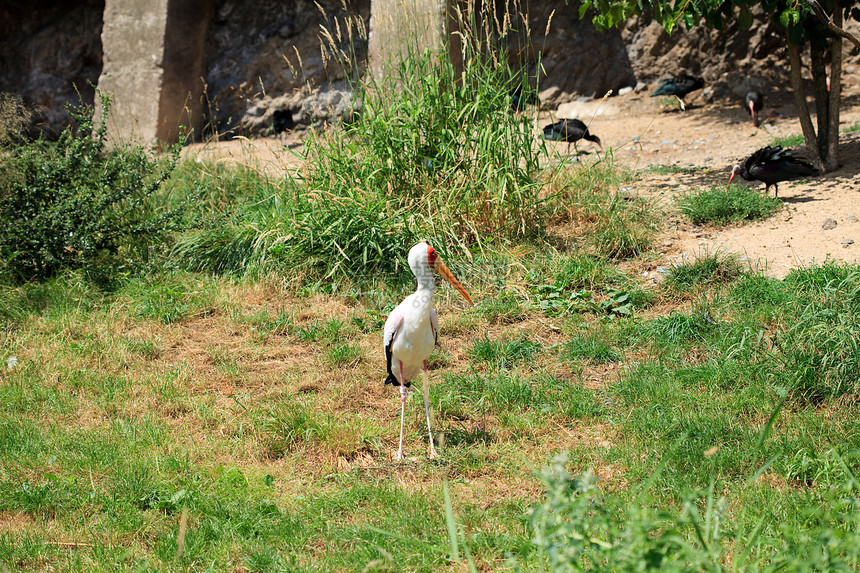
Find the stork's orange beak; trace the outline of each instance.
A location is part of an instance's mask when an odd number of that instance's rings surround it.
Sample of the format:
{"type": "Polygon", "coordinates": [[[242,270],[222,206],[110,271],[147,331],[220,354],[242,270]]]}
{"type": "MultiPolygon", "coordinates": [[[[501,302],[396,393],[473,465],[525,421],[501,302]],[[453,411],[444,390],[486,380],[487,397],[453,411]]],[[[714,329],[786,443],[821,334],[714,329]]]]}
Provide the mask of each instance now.
{"type": "Polygon", "coordinates": [[[436,258],[433,265],[436,271],[460,293],[470,304],[474,306],[474,303],[465,289],[454,276],[444,263],[442,262],[440,258],[436,258]]]}

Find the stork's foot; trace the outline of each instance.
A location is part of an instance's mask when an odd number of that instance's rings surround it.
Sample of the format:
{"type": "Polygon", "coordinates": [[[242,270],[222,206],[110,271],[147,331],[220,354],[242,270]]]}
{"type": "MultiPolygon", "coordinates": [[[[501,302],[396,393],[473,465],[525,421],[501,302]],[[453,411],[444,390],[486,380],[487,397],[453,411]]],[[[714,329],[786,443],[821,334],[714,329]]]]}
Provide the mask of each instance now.
{"type": "Polygon", "coordinates": [[[395,461],[402,461],[404,458],[402,449],[398,451],[395,457],[395,461]]]}
{"type": "Polygon", "coordinates": [[[429,459],[434,460],[439,458],[439,455],[433,446],[431,444],[430,450],[429,459]]]}

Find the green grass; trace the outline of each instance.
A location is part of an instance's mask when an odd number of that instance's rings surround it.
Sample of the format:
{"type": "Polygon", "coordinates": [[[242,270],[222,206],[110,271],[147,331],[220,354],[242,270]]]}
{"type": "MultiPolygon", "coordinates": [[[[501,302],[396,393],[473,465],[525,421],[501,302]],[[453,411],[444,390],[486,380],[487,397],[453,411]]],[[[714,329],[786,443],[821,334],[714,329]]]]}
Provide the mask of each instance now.
{"type": "Polygon", "coordinates": [[[683,196],[677,201],[678,209],[684,214],[695,224],[706,224],[725,225],[730,223],[751,220],[760,220],[770,216],[782,208],[782,202],[776,198],[763,195],[760,191],[741,185],[721,185],[705,189],[700,189],[683,196]]]}
{"type": "Polygon", "coordinates": [[[477,341],[469,351],[470,357],[477,362],[486,362],[502,368],[506,368],[520,362],[528,362],[541,351],[541,345],[530,340],[521,338],[510,340],[495,341],[486,337],[477,341]]]}
{"type": "Polygon", "coordinates": [[[571,361],[581,360],[585,360],[589,362],[598,364],[616,362],[621,359],[621,354],[608,341],[596,336],[586,336],[578,335],[565,344],[563,350],[564,357],[571,361]]]}
{"type": "MultiPolygon", "coordinates": [[[[399,429],[399,394],[383,384],[384,370],[375,305],[364,310],[354,295],[311,292],[289,304],[277,296],[262,305],[271,283],[178,273],[132,282],[107,294],[74,273],[39,285],[7,287],[1,358],[16,355],[18,366],[2,373],[0,419],[0,510],[21,524],[0,536],[0,560],[9,567],[33,571],[55,562],[70,570],[112,570],[118,558],[140,567],[183,569],[205,561],[215,571],[241,566],[263,570],[353,570],[395,563],[418,571],[451,568],[452,546],[446,530],[454,522],[460,562],[469,554],[478,567],[504,569],[508,558],[524,571],[565,570],[552,556],[556,550],[625,569],[650,550],[663,568],[720,561],[730,551],[752,571],[778,565],[797,572],[824,559],[813,540],[824,540],[837,550],[828,559],[856,564],[851,513],[842,510],[860,468],[860,434],[856,433],[857,325],[857,266],[830,263],[791,273],[782,281],[744,272],[709,254],[674,277],[691,301],[672,311],[660,311],[661,294],[644,315],[622,316],[600,312],[597,303],[584,313],[536,314],[519,295],[498,296],[489,282],[475,296],[495,304],[459,311],[440,298],[441,347],[430,361],[430,398],[441,461],[426,462],[426,424],[420,392],[407,400],[405,434],[406,463],[391,463],[399,429]],[[606,539],[602,546],[550,545],[549,536],[572,527],[606,539]],[[564,467],[575,487],[556,489],[558,452],[568,452],[564,467]],[[451,512],[448,518],[441,483],[450,479],[451,512]],[[184,509],[188,523],[179,558],[179,529],[184,509]],[[445,328],[465,319],[470,328],[452,332],[445,328]],[[642,550],[634,556],[624,548],[631,538],[642,550]],[[732,543],[739,538],[750,540],[749,551],[732,543]],[[696,527],[711,531],[703,544],[696,527]]],[[[604,260],[537,251],[505,276],[521,285],[539,277],[569,293],[588,288],[604,297],[622,287],[633,293],[635,280],[604,260]]],[[[366,298],[380,302],[403,296],[397,285],[366,298]]]]}
{"type": "Polygon", "coordinates": [[[189,217],[209,222],[199,231],[173,237],[155,250],[176,258],[117,272],[106,284],[81,271],[66,270],[38,283],[0,275],[0,570],[137,571],[443,571],[696,570],[792,571],[857,569],[860,564],[857,507],[860,437],[857,425],[860,370],[860,266],[827,261],[775,279],[750,271],[725,252],[705,252],[672,268],[663,285],[643,284],[639,270],[658,256],[650,247],[666,209],[631,191],[632,175],[606,160],[543,171],[530,161],[548,158],[523,135],[532,119],[509,112],[509,66],[469,61],[470,78],[458,92],[446,69],[408,78],[404,97],[367,102],[372,112],[350,128],[321,134],[307,148],[317,162],[303,180],[275,181],[252,169],[183,163],[153,198],[152,209],[167,209],[199,196],[189,217]],[[404,403],[404,461],[394,461],[400,430],[400,394],[387,385],[381,331],[386,315],[412,287],[402,256],[417,237],[433,239],[478,303],[471,309],[441,284],[435,299],[441,327],[439,345],[427,361],[431,420],[440,458],[430,462],[421,375],[404,403]],[[430,114],[427,132],[413,131],[430,114]]]}
{"type": "Polygon", "coordinates": [[[689,261],[683,261],[671,267],[666,277],[666,286],[682,292],[686,292],[700,286],[716,283],[728,283],[740,276],[742,270],[741,265],[733,254],[722,251],[711,252],[703,251],[696,255],[694,259],[689,261]]]}
{"type": "Polygon", "coordinates": [[[800,146],[806,143],[803,134],[792,134],[786,136],[774,137],[768,145],[773,146],[780,146],[784,148],[791,148],[800,146]]]}

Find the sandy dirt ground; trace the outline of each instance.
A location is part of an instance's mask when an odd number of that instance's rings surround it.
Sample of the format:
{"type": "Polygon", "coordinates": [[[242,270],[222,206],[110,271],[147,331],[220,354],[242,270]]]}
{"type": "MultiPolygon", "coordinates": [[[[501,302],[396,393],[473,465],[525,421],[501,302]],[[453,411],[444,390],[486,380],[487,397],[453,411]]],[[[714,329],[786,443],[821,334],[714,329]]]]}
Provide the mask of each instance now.
{"type": "MultiPolygon", "coordinates": [[[[840,140],[840,169],[822,176],[780,185],[779,193],[784,208],[767,220],[721,228],[693,226],[671,208],[677,196],[690,190],[727,181],[732,167],[777,137],[799,134],[801,130],[788,93],[773,97],[762,112],[767,119],[757,128],[752,126],[740,100],[735,104],[704,104],[692,93],[686,111],[661,111],[661,98],[652,98],[643,92],[597,102],[575,102],[560,106],[555,116],[591,118],[591,131],[601,137],[605,146],[612,147],[616,161],[640,171],[639,192],[649,194],[667,206],[668,226],[659,241],[665,256],[658,264],[668,265],[704,252],[713,252],[720,249],[733,253],[770,275],[781,278],[793,268],[829,260],[857,262],[860,250],[860,132],[845,133],[840,140]],[[694,171],[659,175],[647,169],[654,165],[698,168],[694,171]],[[823,225],[828,218],[836,221],[836,227],[825,231],[823,225]]],[[[841,113],[842,130],[858,124],[860,115],[857,99],[849,95],[841,113]]],[[[763,191],[765,184],[741,182],[763,191]]]]}
{"type": "MultiPolygon", "coordinates": [[[[779,195],[785,205],[775,216],[760,222],[720,228],[694,226],[673,210],[674,198],[689,190],[727,181],[732,167],[777,137],[801,133],[788,93],[772,90],[767,94],[761,127],[752,126],[739,98],[737,104],[703,102],[701,94],[690,94],[686,111],[666,107],[666,99],[649,97],[648,92],[627,94],[594,101],[565,103],[554,110],[541,112],[535,123],[536,133],[553,118],[577,117],[589,124],[616,162],[641,172],[634,189],[653,198],[657,205],[665,205],[668,223],[657,243],[663,254],[643,265],[642,274],[654,274],[656,267],[669,265],[702,253],[723,249],[779,279],[794,268],[827,260],[858,262],[860,247],[860,130],[842,134],[839,170],[816,178],[780,184],[779,195]],[[652,166],[692,167],[696,169],[661,175],[648,168],[652,166]],[[836,222],[835,228],[822,228],[828,218],[836,222]]],[[[239,163],[263,170],[273,176],[280,176],[301,166],[296,152],[301,137],[297,134],[286,138],[236,139],[228,142],[191,145],[183,150],[184,155],[204,159],[239,163]]],[[[860,97],[846,90],[841,116],[842,130],[860,124],[860,97]]],[[[578,149],[589,153],[580,156],[585,162],[596,157],[597,148],[587,142],[578,149]]],[[[763,192],[765,184],[753,184],[763,192]]]]}

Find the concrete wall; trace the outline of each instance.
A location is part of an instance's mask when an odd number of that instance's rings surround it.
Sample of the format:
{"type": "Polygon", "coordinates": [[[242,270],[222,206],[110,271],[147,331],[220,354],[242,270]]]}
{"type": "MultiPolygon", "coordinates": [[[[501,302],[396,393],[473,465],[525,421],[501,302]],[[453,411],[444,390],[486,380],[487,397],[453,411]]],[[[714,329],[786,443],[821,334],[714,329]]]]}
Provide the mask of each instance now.
{"type": "MultiPolygon", "coordinates": [[[[154,142],[169,144],[178,141],[182,129],[200,129],[202,117],[201,97],[205,59],[205,41],[206,27],[211,17],[212,0],[106,0],[102,33],[103,65],[97,88],[111,96],[112,104],[108,119],[109,134],[114,143],[130,143],[148,145],[154,142]]],[[[101,111],[97,100],[96,118],[100,117],[101,111]]]]}
{"type": "Polygon", "coordinates": [[[372,71],[378,80],[390,75],[391,67],[396,65],[401,58],[407,55],[407,50],[416,48],[435,50],[442,45],[447,23],[446,0],[373,0],[371,7],[371,16],[369,26],[369,53],[372,71]]]}

